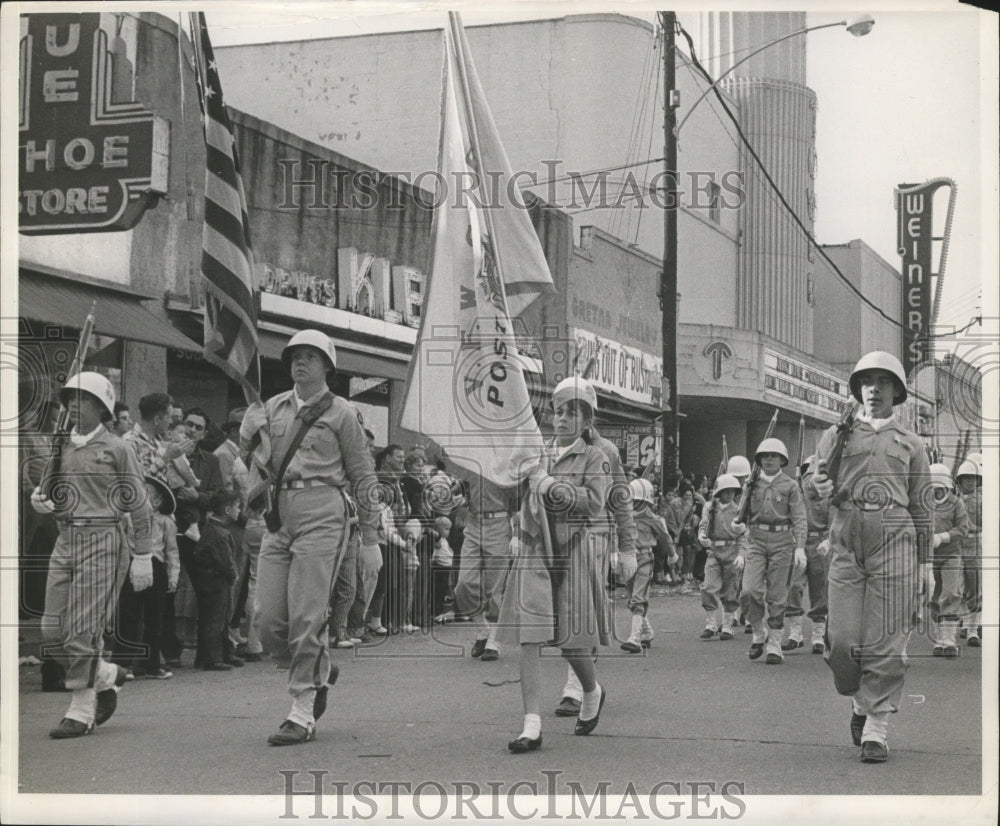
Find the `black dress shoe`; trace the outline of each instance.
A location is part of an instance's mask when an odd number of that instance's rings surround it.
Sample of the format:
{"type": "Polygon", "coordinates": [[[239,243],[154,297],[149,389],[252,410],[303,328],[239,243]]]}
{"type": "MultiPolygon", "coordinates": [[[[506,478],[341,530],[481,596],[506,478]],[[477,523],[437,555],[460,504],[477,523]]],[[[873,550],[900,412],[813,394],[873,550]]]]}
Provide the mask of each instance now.
{"type": "Polygon", "coordinates": [[[90,733],[94,728],[93,724],[88,724],[69,718],[63,718],[57,727],[49,731],[49,736],[54,739],[69,739],[84,736],[90,733]]]}
{"type": "Polygon", "coordinates": [[[793,638],[789,638],[781,643],[781,649],[784,651],[790,651],[795,650],[804,646],[804,640],[796,640],[793,638]]]}
{"type": "Polygon", "coordinates": [[[868,763],[877,763],[886,762],[888,758],[888,748],[881,743],[873,741],[867,741],[862,744],[861,758],[861,762],[868,763]]]}
{"type": "Polygon", "coordinates": [[[606,699],[607,691],[602,685],[601,689],[602,693],[597,714],[592,718],[586,720],[578,717],[575,728],[574,735],[589,735],[596,727],[599,721],[600,714],[606,699]]]}
{"type": "Polygon", "coordinates": [[[471,657],[476,658],[481,657],[486,648],[487,639],[476,639],[471,650],[471,657]]]}
{"type": "Polygon", "coordinates": [[[285,720],[281,725],[276,733],[272,735],[268,738],[268,744],[276,746],[294,745],[309,742],[315,738],[315,727],[311,725],[306,728],[289,720],[285,720]]]}
{"type": "Polygon", "coordinates": [[[328,688],[336,683],[339,676],[339,667],[331,663],[327,684],[317,689],[314,697],[313,714],[314,720],[318,721],[325,711],[327,707],[328,693],[328,688]]]}
{"type": "Polygon", "coordinates": [[[755,660],[761,657],[764,651],[764,643],[751,643],[748,653],[748,659],[755,660]]]}
{"type": "Polygon", "coordinates": [[[867,716],[857,714],[852,711],[850,726],[852,740],[855,746],[861,746],[864,727],[867,720],[867,716]]]}
{"type": "Polygon", "coordinates": [[[114,713],[117,707],[118,691],[124,684],[126,680],[126,672],[122,667],[115,665],[117,671],[113,686],[96,693],[95,724],[99,726],[108,720],[114,713]]]}
{"type": "Polygon", "coordinates": [[[563,697],[555,711],[555,715],[561,717],[577,717],[579,714],[581,703],[573,698],[567,697],[563,697]]]}
{"type": "Polygon", "coordinates": [[[225,659],[225,663],[235,667],[240,667],[244,666],[245,662],[242,658],[235,656],[231,656],[225,659]]]}
{"type": "Polygon", "coordinates": [[[260,662],[264,659],[262,653],[248,652],[243,657],[244,662],[260,662]]]}
{"type": "Polygon", "coordinates": [[[491,648],[485,648],[481,656],[481,661],[485,662],[490,661],[497,661],[499,658],[499,653],[497,649],[491,648]]]}
{"type": "Polygon", "coordinates": [[[233,666],[225,662],[212,662],[200,666],[200,669],[206,671],[231,671],[233,666]]]}
{"type": "Polygon", "coordinates": [[[539,749],[542,744],[542,736],[540,733],[537,738],[531,739],[522,736],[513,740],[508,743],[508,750],[513,753],[523,753],[539,749]]]}

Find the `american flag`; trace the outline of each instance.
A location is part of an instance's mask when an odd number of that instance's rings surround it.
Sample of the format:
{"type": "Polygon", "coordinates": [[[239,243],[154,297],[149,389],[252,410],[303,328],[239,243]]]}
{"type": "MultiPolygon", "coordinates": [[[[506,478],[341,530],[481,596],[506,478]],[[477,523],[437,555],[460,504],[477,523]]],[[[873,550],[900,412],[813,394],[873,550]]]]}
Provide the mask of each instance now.
{"type": "Polygon", "coordinates": [[[222,90],[204,15],[199,12],[190,15],[199,97],[203,116],[206,147],[205,213],[201,267],[206,289],[204,324],[204,358],[241,385],[248,402],[260,399],[259,345],[252,276],[253,264],[247,205],[231,123],[223,101],[222,90]]]}

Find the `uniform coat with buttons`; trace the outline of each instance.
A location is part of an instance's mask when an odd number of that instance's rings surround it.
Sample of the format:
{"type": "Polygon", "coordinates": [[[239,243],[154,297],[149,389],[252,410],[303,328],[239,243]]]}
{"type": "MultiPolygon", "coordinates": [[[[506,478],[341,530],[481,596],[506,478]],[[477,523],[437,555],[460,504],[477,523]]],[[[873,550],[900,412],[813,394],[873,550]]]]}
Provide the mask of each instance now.
{"type": "Polygon", "coordinates": [[[548,470],[554,481],[539,505],[539,496],[527,495],[521,509],[522,551],[514,561],[503,595],[498,626],[498,641],[506,643],[542,643],[552,639],[563,650],[590,649],[597,645],[607,645],[610,638],[611,617],[606,592],[609,533],[605,512],[608,490],[611,484],[611,467],[606,455],[597,447],[578,439],[560,455],[550,458],[548,470]],[[551,547],[544,542],[542,518],[547,521],[551,547]]]}

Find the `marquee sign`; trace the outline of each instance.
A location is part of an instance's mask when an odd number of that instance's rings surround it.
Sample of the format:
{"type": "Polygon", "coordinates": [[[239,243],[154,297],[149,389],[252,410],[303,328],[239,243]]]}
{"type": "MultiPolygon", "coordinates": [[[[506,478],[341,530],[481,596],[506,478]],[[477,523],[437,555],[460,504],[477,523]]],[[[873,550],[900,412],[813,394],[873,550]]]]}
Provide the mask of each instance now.
{"type": "Polygon", "coordinates": [[[932,307],[931,292],[931,277],[937,275],[937,295],[939,299],[954,206],[955,188],[954,182],[945,178],[937,178],[918,185],[900,184],[895,191],[898,251],[901,257],[902,296],[903,350],[901,361],[907,376],[916,366],[933,357],[929,336],[938,300],[932,307]],[[947,185],[951,190],[944,236],[933,237],[933,201],[936,190],[947,185]],[[934,241],[943,241],[939,259],[941,270],[936,273],[932,273],[932,253],[934,241]]]}
{"type": "Polygon", "coordinates": [[[28,34],[20,41],[19,88],[19,231],[25,234],[129,230],[168,188],[169,122],[153,114],[141,102],[117,100],[113,91],[116,71],[122,71],[121,50],[109,47],[108,33],[100,27],[101,14],[40,14],[27,16],[28,34]]]}

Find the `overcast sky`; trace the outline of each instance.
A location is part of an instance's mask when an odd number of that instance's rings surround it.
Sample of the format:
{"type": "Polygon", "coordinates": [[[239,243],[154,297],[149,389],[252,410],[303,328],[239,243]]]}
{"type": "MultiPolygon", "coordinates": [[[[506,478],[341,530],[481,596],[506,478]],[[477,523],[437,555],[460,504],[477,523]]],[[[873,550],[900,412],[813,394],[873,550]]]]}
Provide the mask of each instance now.
{"type": "MultiPolygon", "coordinates": [[[[874,15],[877,23],[869,36],[857,39],[837,27],[809,34],[808,82],[818,95],[817,153],[818,157],[816,235],[821,243],[841,243],[859,237],[898,269],[893,189],[899,183],[917,183],[940,176],[955,179],[958,193],[938,323],[964,326],[979,310],[983,273],[987,275],[984,312],[996,314],[996,16],[948,2],[879,3],[858,9],[825,11],[824,5],[810,4],[809,26],[832,22],[863,10],[874,15]]],[[[216,45],[350,35],[370,32],[443,27],[446,8],[459,8],[466,25],[598,11],[617,11],[653,21],[658,4],[646,2],[453,2],[442,4],[389,2],[241,4],[238,10],[218,2],[205,7],[213,41],[216,45]]],[[[689,5],[673,4],[686,28],[692,29],[697,12],[689,5]]],[[[942,194],[935,203],[936,231],[942,232],[948,198],[942,194]]],[[[736,10],[752,6],[729,1],[720,7],[736,10]]],[[[795,10],[803,3],[771,6],[795,10]]]]}

